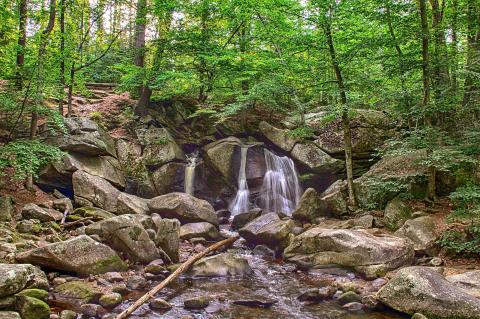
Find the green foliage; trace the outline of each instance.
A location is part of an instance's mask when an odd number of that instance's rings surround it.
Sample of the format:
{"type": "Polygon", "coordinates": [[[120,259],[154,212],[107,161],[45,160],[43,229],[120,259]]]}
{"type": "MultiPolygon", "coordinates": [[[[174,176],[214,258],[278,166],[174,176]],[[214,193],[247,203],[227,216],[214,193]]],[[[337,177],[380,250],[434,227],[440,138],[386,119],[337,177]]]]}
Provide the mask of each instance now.
{"type": "Polygon", "coordinates": [[[56,147],[45,144],[38,140],[17,140],[0,147],[0,174],[4,173],[6,168],[14,168],[14,178],[20,180],[25,178],[30,175],[36,177],[42,167],[51,162],[60,160],[64,154],[61,150],[56,147]]]}
{"type": "Polygon", "coordinates": [[[158,138],[153,141],[152,142],[153,145],[157,145],[162,146],[168,145],[170,143],[168,139],[169,138],[161,137],[159,138],[158,138]]]}
{"type": "Polygon", "coordinates": [[[388,201],[396,196],[399,196],[404,199],[408,199],[412,196],[409,189],[408,184],[398,180],[384,179],[380,177],[370,177],[365,179],[362,183],[368,190],[367,194],[365,194],[369,196],[364,196],[362,203],[364,207],[371,210],[376,209],[382,209],[388,201]]]}
{"type": "Polygon", "coordinates": [[[472,257],[480,255],[480,223],[476,223],[470,225],[462,230],[458,230],[454,229],[445,231],[442,235],[441,239],[438,241],[439,245],[446,249],[449,253],[460,254],[464,257],[472,257]]]}
{"type": "Polygon", "coordinates": [[[472,219],[470,220],[480,219],[480,186],[471,183],[460,187],[450,194],[449,197],[454,207],[454,209],[448,218],[451,221],[466,219],[472,219]]]}
{"type": "Polygon", "coordinates": [[[310,139],[310,138],[314,137],[314,130],[310,127],[306,126],[302,126],[291,130],[288,133],[288,135],[294,138],[302,140],[310,139]]]}

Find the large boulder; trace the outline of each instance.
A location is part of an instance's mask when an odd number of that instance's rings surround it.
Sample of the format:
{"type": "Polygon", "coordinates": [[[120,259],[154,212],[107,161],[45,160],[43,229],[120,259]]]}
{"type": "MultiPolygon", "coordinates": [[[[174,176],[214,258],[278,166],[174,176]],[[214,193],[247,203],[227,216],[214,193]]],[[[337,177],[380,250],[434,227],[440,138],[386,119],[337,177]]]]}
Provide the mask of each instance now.
{"type": "Polygon", "coordinates": [[[380,235],[375,235],[363,230],[335,229],[326,229],[322,227],[314,227],[295,237],[288,247],[284,251],[285,258],[290,261],[305,267],[322,267],[328,265],[337,265],[352,268],[370,278],[378,277],[384,275],[386,272],[411,263],[413,259],[414,253],[413,247],[407,239],[384,234],[380,235]]]}
{"type": "Polygon", "coordinates": [[[26,205],[22,208],[21,214],[23,219],[36,219],[40,221],[41,222],[46,222],[55,221],[55,218],[48,210],[41,207],[35,204],[31,203],[26,205]]]}
{"type": "Polygon", "coordinates": [[[26,288],[35,288],[44,289],[48,288],[48,281],[44,272],[30,264],[0,264],[0,298],[12,295],[26,288]]]}
{"type": "Polygon", "coordinates": [[[101,221],[90,225],[86,227],[85,232],[88,235],[99,235],[102,241],[115,250],[124,254],[133,262],[143,263],[147,263],[160,258],[161,254],[154,242],[150,237],[148,233],[142,225],[141,216],[135,215],[130,215],[126,214],[101,221]]]}
{"type": "Polygon", "coordinates": [[[291,152],[293,148],[297,141],[296,139],[288,135],[289,130],[276,128],[267,122],[263,121],[259,123],[258,128],[261,134],[268,140],[277,147],[287,152],[291,152]]]}
{"type": "Polygon", "coordinates": [[[334,158],[322,150],[313,143],[303,144],[298,143],[294,147],[291,153],[291,156],[298,161],[306,166],[312,171],[316,173],[336,173],[342,170],[344,165],[343,161],[334,158]]]}
{"type": "Polygon", "coordinates": [[[439,233],[435,219],[429,216],[423,216],[417,218],[406,221],[402,227],[395,232],[396,236],[406,237],[412,241],[414,246],[415,251],[423,252],[433,256],[434,252],[434,247],[439,237],[439,233]]]}
{"type": "Polygon", "coordinates": [[[117,204],[120,191],[103,178],[95,176],[83,171],[76,171],[73,175],[73,188],[75,197],[88,201],[94,205],[107,211],[113,212],[117,212],[117,204]]]}
{"type": "Polygon", "coordinates": [[[206,159],[221,175],[226,181],[230,183],[234,183],[234,172],[233,165],[234,151],[238,148],[243,144],[239,138],[233,137],[229,137],[224,139],[211,143],[205,146],[204,149],[206,155],[206,159]]]}
{"type": "Polygon", "coordinates": [[[180,229],[180,238],[185,240],[202,237],[204,239],[213,241],[218,240],[221,236],[216,226],[207,222],[199,222],[197,223],[190,223],[183,225],[180,229]]]}
{"type": "Polygon", "coordinates": [[[82,275],[98,274],[113,271],[125,271],[128,267],[111,248],[94,240],[88,236],[83,235],[61,242],[54,243],[17,254],[17,260],[52,269],[63,271],[76,273],[82,275]]]}
{"type": "Polygon", "coordinates": [[[237,256],[230,253],[223,253],[203,258],[195,263],[189,273],[195,277],[218,277],[241,276],[251,275],[253,271],[245,257],[237,256]]]}
{"type": "Polygon", "coordinates": [[[320,200],[321,202],[319,215],[334,216],[340,217],[345,215],[349,212],[348,208],[348,204],[347,185],[346,181],[338,180],[335,182],[320,195],[321,199],[320,200]]]}
{"type": "Polygon", "coordinates": [[[429,318],[446,318],[471,319],[480,318],[480,299],[479,299],[446,280],[437,269],[416,266],[404,268],[398,271],[390,281],[378,291],[377,296],[380,301],[390,307],[402,312],[412,315],[417,312],[423,314],[429,318]]]}
{"type": "Polygon", "coordinates": [[[257,218],[250,222],[238,231],[241,236],[246,239],[249,244],[254,245],[265,245],[276,250],[281,250],[288,244],[289,236],[296,223],[291,220],[281,220],[276,213],[268,213],[257,218]]]}
{"type": "Polygon", "coordinates": [[[155,215],[152,219],[155,225],[156,229],[155,244],[163,250],[169,257],[172,262],[178,262],[179,260],[180,231],[180,222],[176,219],[156,218],[155,215]]]}
{"type": "Polygon", "coordinates": [[[117,200],[117,206],[116,212],[119,214],[147,214],[149,211],[148,204],[148,200],[141,198],[137,196],[125,193],[120,193],[117,200]]]}
{"type": "Polygon", "coordinates": [[[469,294],[474,296],[480,299],[480,270],[474,270],[476,271],[471,271],[459,274],[452,275],[444,277],[446,280],[454,284],[461,289],[462,289],[469,294]]]}
{"type": "Polygon", "coordinates": [[[6,222],[10,222],[15,212],[14,204],[13,203],[13,199],[9,196],[0,196],[0,222],[4,221],[6,222]]]}
{"type": "MultiPolygon", "coordinates": [[[[350,122],[352,137],[352,150],[355,158],[367,158],[371,156],[375,150],[383,144],[386,139],[393,137],[395,125],[384,112],[372,110],[367,110],[357,109],[352,111],[350,122]]],[[[305,120],[307,125],[315,130],[317,137],[315,144],[330,154],[341,155],[344,151],[344,143],[343,128],[340,117],[333,121],[328,121],[329,116],[328,112],[321,112],[305,114],[305,120]]]]}
{"type": "Polygon", "coordinates": [[[384,221],[387,227],[392,230],[396,230],[400,228],[407,220],[411,218],[413,211],[404,201],[397,197],[388,202],[385,208],[384,221]]]}
{"type": "Polygon", "coordinates": [[[178,192],[184,190],[184,186],[185,164],[177,162],[170,162],[164,164],[152,172],[149,173],[149,180],[153,188],[156,195],[161,195],[176,191],[178,192]]]}
{"type": "Polygon", "coordinates": [[[72,184],[71,181],[73,173],[78,170],[84,171],[92,175],[98,176],[108,181],[114,185],[122,188],[126,186],[125,178],[118,160],[111,156],[91,156],[72,152],[72,153],[65,155],[62,159],[57,162],[52,163],[46,166],[41,172],[37,183],[57,188],[71,188],[72,184]]]}
{"type": "Polygon", "coordinates": [[[183,161],[185,157],[182,151],[170,134],[165,128],[150,128],[147,130],[142,132],[143,136],[138,134],[143,130],[136,130],[140,140],[145,146],[142,156],[143,163],[148,167],[158,167],[166,163],[174,161],[183,161]]]}
{"type": "Polygon", "coordinates": [[[316,190],[312,188],[308,188],[301,197],[296,209],[292,214],[293,218],[296,219],[310,222],[315,220],[316,218],[324,216],[325,210],[321,208],[323,208],[322,202],[320,197],[316,190]]]}
{"type": "Polygon", "coordinates": [[[199,199],[185,193],[177,193],[179,192],[162,195],[154,198],[149,201],[148,205],[151,213],[156,213],[165,218],[176,218],[183,224],[197,222],[208,222],[218,226],[218,219],[214,209],[207,201],[199,199]]]}
{"type": "Polygon", "coordinates": [[[51,136],[46,140],[50,143],[58,146],[65,151],[78,153],[90,156],[107,155],[116,157],[115,143],[111,136],[106,131],[93,121],[84,117],[72,117],[63,119],[68,133],[64,135],[51,136]]]}

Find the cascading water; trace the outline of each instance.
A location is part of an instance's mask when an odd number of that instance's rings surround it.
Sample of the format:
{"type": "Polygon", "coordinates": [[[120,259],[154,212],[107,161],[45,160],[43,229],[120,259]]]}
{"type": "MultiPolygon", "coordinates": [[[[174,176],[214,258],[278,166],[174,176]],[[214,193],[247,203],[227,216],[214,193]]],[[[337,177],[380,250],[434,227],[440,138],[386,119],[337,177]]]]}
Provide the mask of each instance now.
{"type": "Polygon", "coordinates": [[[185,168],[185,169],[184,192],[188,194],[193,196],[194,194],[195,169],[195,168],[197,164],[197,159],[198,155],[197,153],[193,153],[186,157],[188,162],[185,168]]]}
{"type": "Polygon", "coordinates": [[[264,152],[266,164],[266,171],[261,190],[261,199],[260,203],[264,212],[281,212],[290,215],[297,206],[301,195],[301,189],[297,174],[293,160],[286,156],[278,156],[265,149],[264,152]]]}
{"type": "Polygon", "coordinates": [[[245,212],[249,211],[250,207],[249,196],[249,191],[246,176],[246,166],[248,150],[248,146],[241,146],[241,160],[238,178],[238,189],[234,201],[230,205],[230,212],[234,215],[245,212]]]}

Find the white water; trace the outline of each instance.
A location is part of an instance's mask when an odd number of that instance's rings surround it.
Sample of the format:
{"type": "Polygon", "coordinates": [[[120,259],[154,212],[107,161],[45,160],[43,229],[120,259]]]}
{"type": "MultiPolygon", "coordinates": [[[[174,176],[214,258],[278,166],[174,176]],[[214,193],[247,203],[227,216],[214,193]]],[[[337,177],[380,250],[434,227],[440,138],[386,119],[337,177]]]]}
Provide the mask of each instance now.
{"type": "Polygon", "coordinates": [[[197,164],[197,158],[198,154],[197,153],[193,153],[187,157],[188,162],[185,168],[184,190],[185,194],[186,193],[193,196],[194,194],[195,171],[195,168],[197,164]]]}
{"type": "Polygon", "coordinates": [[[238,178],[238,189],[234,201],[230,205],[230,212],[234,215],[245,212],[249,211],[250,207],[249,196],[249,191],[246,176],[246,165],[248,150],[248,146],[241,146],[241,160],[238,178]]]}
{"type": "Polygon", "coordinates": [[[263,211],[272,212],[281,212],[290,215],[297,206],[301,195],[301,189],[293,160],[285,156],[278,156],[265,149],[264,151],[267,170],[264,177],[261,192],[261,203],[263,211]]]}

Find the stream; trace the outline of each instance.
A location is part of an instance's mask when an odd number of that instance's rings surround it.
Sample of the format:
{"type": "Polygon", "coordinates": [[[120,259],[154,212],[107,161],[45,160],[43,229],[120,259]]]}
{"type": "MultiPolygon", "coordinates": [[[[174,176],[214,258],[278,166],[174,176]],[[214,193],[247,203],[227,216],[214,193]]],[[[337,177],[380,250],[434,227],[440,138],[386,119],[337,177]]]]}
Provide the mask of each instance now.
{"type": "MultiPolygon", "coordinates": [[[[212,278],[191,278],[187,276],[182,277],[156,296],[164,299],[174,306],[170,310],[163,312],[151,311],[147,303],[135,311],[131,318],[160,318],[165,319],[192,318],[200,319],[209,318],[219,319],[228,318],[261,318],[266,319],[295,318],[310,319],[317,318],[334,319],[338,318],[349,319],[399,319],[410,317],[388,310],[377,312],[366,311],[356,312],[350,312],[342,308],[340,304],[334,300],[313,303],[297,301],[297,296],[309,288],[318,288],[335,281],[340,282],[351,282],[363,287],[371,286],[371,282],[363,280],[352,273],[340,268],[331,268],[306,272],[297,270],[295,265],[276,261],[268,261],[259,256],[255,256],[246,248],[237,243],[230,251],[247,257],[254,274],[248,277],[212,278]],[[201,310],[188,310],[183,307],[183,300],[199,296],[207,296],[210,300],[209,306],[201,310]],[[270,308],[257,308],[233,304],[233,301],[246,300],[277,301],[270,308]]],[[[138,294],[114,310],[119,312],[127,308],[133,301],[142,295],[138,294]]]]}

